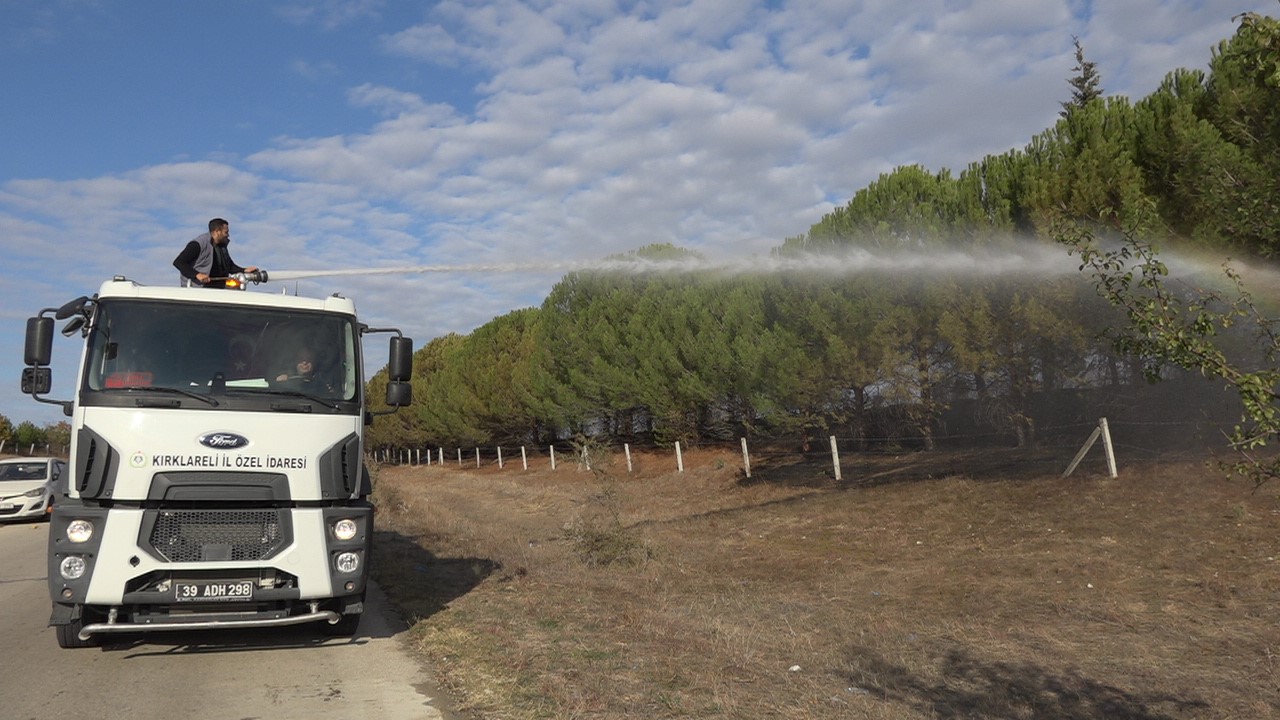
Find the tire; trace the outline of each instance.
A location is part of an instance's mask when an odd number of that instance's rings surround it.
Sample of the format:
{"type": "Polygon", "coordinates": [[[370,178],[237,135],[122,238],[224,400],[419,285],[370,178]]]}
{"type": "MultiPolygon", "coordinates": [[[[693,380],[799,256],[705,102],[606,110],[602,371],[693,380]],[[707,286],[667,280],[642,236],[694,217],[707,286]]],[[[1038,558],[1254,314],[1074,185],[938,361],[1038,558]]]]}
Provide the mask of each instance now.
{"type": "Polygon", "coordinates": [[[66,624],[54,626],[59,647],[65,649],[73,649],[93,647],[99,645],[99,637],[91,636],[86,640],[80,638],[79,634],[85,624],[83,610],[74,619],[66,624]]]}

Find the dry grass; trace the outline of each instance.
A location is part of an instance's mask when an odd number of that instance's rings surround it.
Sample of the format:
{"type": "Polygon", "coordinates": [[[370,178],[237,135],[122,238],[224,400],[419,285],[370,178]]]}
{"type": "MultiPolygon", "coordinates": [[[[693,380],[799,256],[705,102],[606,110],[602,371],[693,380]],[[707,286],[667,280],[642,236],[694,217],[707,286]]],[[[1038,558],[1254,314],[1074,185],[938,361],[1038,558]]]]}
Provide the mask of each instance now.
{"type": "Polygon", "coordinates": [[[531,469],[383,468],[376,481],[380,528],[375,559],[379,580],[413,625],[418,650],[460,708],[474,718],[1116,718],[1280,718],[1280,633],[1274,618],[1280,601],[1280,488],[1244,486],[1197,462],[1125,468],[1117,481],[1094,475],[1017,477],[999,454],[963,457],[940,454],[866,460],[846,467],[841,485],[817,466],[754,468],[752,482],[744,483],[733,452],[687,452],[682,475],[667,458],[641,457],[630,476],[619,457],[590,473],[571,466],[531,469]]]}

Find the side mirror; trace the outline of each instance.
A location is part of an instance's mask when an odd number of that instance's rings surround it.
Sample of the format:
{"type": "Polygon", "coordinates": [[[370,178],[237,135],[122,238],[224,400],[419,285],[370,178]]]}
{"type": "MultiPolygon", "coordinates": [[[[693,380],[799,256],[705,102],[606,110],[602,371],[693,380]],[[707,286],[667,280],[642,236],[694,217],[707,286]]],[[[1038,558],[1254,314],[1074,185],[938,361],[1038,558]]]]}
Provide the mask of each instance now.
{"type": "Polygon", "coordinates": [[[62,320],[78,314],[82,316],[86,314],[85,305],[89,302],[89,298],[82,296],[63,305],[56,312],[54,317],[58,320],[62,320]]]}
{"type": "Polygon", "coordinates": [[[390,338],[389,349],[388,376],[390,383],[410,381],[412,375],[413,353],[413,343],[412,339],[396,335],[390,338]]]}
{"type": "Polygon", "coordinates": [[[23,369],[21,380],[21,391],[25,394],[31,395],[48,394],[51,390],[51,369],[47,367],[28,367],[23,369]]]}
{"type": "Polygon", "coordinates": [[[84,335],[88,334],[85,328],[86,321],[84,316],[75,316],[61,329],[61,334],[66,337],[70,337],[78,332],[84,335]]]}
{"type": "Polygon", "coordinates": [[[32,317],[27,320],[24,356],[24,361],[27,366],[46,366],[50,364],[54,324],[53,318],[45,317],[32,317]]]}
{"type": "Polygon", "coordinates": [[[412,387],[410,383],[402,381],[392,381],[388,383],[386,394],[386,404],[390,407],[397,408],[407,406],[412,404],[412,387]]]}

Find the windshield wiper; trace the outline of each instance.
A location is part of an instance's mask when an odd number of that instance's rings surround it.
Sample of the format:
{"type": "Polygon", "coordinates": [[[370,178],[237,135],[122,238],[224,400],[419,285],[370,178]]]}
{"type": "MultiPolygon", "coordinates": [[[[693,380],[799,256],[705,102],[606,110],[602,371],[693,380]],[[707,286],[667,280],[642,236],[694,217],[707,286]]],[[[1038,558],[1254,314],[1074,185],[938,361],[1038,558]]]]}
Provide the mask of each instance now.
{"type": "MultiPolygon", "coordinates": [[[[315,402],[331,409],[336,409],[340,406],[334,403],[313,395],[295,390],[269,389],[254,389],[254,393],[278,395],[297,398],[315,402]]],[[[273,405],[273,409],[286,410],[292,410],[296,408],[282,407],[273,405]]]]}
{"type": "MultiPolygon", "coordinates": [[[[205,395],[186,390],[164,386],[130,386],[119,388],[110,388],[103,391],[108,392],[114,391],[135,392],[152,392],[172,394],[178,394],[198,400],[206,403],[216,408],[220,403],[214,399],[205,395]]],[[[139,397],[138,402],[143,403],[144,399],[139,397]]]]}

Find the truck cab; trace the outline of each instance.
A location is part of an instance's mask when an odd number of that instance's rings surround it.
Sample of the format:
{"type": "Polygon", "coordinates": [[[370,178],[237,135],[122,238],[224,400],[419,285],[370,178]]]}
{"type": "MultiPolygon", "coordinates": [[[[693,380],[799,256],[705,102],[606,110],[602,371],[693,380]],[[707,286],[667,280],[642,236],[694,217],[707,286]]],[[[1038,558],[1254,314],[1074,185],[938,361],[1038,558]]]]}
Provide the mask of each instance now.
{"type": "Polygon", "coordinates": [[[273,626],[314,623],[333,635],[355,633],[363,608],[373,532],[369,474],[363,462],[363,433],[370,416],[364,391],[363,334],[391,331],[387,405],[393,409],[409,403],[413,343],[395,330],[374,330],[358,322],[353,301],[338,295],[321,298],[190,288],[149,287],[119,277],[102,285],[97,294],[42,313],[29,321],[23,388],[39,401],[59,403],[73,421],[69,471],[63,475],[49,525],[48,573],[53,625],[61,647],[93,645],[107,633],[273,626]],[[55,319],[70,320],[62,334],[84,338],[73,400],[49,400],[52,326],[55,319]]]}

